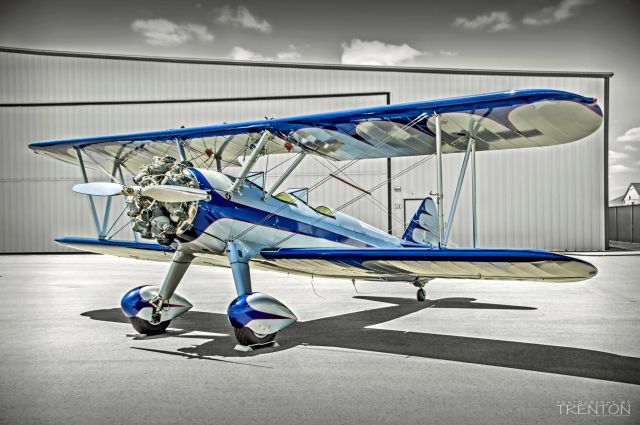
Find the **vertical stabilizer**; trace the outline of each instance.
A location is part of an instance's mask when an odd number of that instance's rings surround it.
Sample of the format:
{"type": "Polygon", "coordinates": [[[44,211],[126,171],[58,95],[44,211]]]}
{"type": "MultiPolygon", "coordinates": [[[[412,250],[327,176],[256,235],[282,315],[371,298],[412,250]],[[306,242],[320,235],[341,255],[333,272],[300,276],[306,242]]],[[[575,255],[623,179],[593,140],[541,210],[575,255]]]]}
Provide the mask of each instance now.
{"type": "Polygon", "coordinates": [[[437,208],[435,202],[431,197],[427,197],[423,201],[406,229],[402,239],[411,242],[423,244],[429,244],[435,246],[439,246],[439,237],[437,208]]]}

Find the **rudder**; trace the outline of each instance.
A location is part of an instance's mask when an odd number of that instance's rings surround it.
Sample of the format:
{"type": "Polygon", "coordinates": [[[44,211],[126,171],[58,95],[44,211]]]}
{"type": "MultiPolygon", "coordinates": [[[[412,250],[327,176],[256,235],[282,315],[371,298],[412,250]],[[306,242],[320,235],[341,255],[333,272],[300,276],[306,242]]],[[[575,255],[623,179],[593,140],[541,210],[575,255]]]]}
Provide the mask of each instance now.
{"type": "Polygon", "coordinates": [[[439,228],[437,212],[437,207],[434,201],[430,196],[424,199],[404,233],[402,239],[411,242],[438,246],[440,237],[439,232],[439,228]]]}

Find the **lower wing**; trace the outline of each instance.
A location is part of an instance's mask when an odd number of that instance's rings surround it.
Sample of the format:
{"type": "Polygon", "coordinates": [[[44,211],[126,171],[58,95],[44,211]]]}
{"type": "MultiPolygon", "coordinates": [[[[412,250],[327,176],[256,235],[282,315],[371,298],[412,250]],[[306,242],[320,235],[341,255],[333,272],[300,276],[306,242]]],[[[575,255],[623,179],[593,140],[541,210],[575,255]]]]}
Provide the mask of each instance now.
{"type": "MultiPolygon", "coordinates": [[[[590,263],[567,256],[538,250],[450,248],[442,249],[430,248],[282,248],[262,250],[254,265],[260,268],[317,276],[371,280],[388,280],[411,281],[418,279],[443,278],[572,282],[589,279],[597,274],[597,269],[590,263]]],[[[175,248],[152,243],[67,237],[56,239],[56,242],[79,250],[142,260],[171,261],[175,248]]],[[[193,264],[230,267],[226,256],[202,253],[197,254],[193,264]]]]}
{"type": "Polygon", "coordinates": [[[588,279],[597,275],[597,269],[590,263],[567,256],[538,250],[495,249],[467,248],[463,249],[451,248],[360,248],[356,249],[344,248],[282,248],[264,250],[260,253],[265,265],[301,273],[322,276],[345,277],[362,279],[405,280],[441,278],[542,281],[553,282],[574,282],[588,279]]]}
{"type": "MultiPolygon", "coordinates": [[[[62,237],[55,240],[59,244],[82,251],[140,260],[167,262],[171,262],[175,251],[174,246],[165,246],[155,243],[140,242],[135,241],[69,237],[62,237]]],[[[226,256],[210,254],[211,253],[198,253],[192,264],[199,265],[229,267],[229,263],[226,256]]]]}

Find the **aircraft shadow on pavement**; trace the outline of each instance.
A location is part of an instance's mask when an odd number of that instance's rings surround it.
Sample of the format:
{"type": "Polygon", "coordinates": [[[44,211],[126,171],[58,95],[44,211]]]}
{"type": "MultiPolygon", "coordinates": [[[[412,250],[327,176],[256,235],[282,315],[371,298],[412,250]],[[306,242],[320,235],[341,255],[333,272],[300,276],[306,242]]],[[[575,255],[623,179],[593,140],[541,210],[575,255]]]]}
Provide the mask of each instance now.
{"type": "MultiPolygon", "coordinates": [[[[479,303],[472,298],[446,298],[420,303],[412,299],[366,296],[358,296],[354,298],[394,304],[389,306],[297,323],[279,334],[277,338],[280,348],[259,349],[248,353],[237,352],[233,349],[235,342],[226,314],[191,311],[172,321],[171,328],[180,328],[179,332],[171,332],[161,337],[211,339],[201,345],[182,348],[176,352],[157,350],[148,350],[193,358],[209,358],[213,356],[236,357],[248,357],[304,345],[334,347],[502,367],[596,379],[640,385],[640,358],[624,356],[595,350],[539,344],[428,333],[375,329],[366,327],[392,320],[428,308],[446,308],[535,310],[534,307],[479,303]],[[226,337],[190,336],[189,332],[204,332],[230,335],[226,337]]],[[[119,308],[88,311],[81,314],[95,320],[128,323],[119,308]]]]}

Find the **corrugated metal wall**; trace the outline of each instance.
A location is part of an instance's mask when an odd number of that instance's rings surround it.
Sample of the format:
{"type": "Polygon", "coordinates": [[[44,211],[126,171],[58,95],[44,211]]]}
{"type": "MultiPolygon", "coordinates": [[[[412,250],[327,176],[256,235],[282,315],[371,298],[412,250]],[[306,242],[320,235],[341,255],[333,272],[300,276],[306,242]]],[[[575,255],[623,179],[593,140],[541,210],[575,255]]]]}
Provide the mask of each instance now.
{"type": "MultiPolygon", "coordinates": [[[[604,84],[602,78],[536,77],[443,74],[249,66],[238,64],[202,64],[68,57],[0,52],[0,105],[0,132],[4,149],[0,169],[3,207],[1,252],[63,251],[51,241],[56,235],[95,235],[87,200],[69,190],[81,178],[77,168],[35,155],[26,148],[30,141],[218,123],[260,118],[274,114],[281,116],[383,104],[387,97],[381,94],[336,98],[257,101],[119,105],[11,106],[7,104],[150,101],[351,93],[389,92],[392,103],[521,88],[555,88],[603,98],[604,84]]],[[[479,245],[491,247],[531,247],[562,250],[599,250],[604,248],[604,163],[603,130],[578,143],[542,149],[529,149],[478,154],[478,193],[479,245]]],[[[403,199],[423,197],[436,190],[434,161],[429,161],[394,181],[393,201],[394,233],[399,234],[403,231],[403,199]]],[[[381,228],[387,228],[387,193],[385,187],[343,210],[381,228]]],[[[358,185],[368,189],[386,179],[385,160],[363,160],[346,171],[358,185]]],[[[310,203],[337,207],[358,194],[354,189],[333,180],[310,194],[310,203]]],[[[308,157],[289,182],[289,187],[309,187],[325,176],[334,164],[308,157]]],[[[459,246],[469,245],[471,226],[467,177],[450,240],[459,246]]],[[[463,155],[445,155],[445,193],[452,194],[463,155]]],[[[416,157],[392,160],[392,175],[421,159],[416,157]]],[[[272,167],[284,158],[274,156],[260,161],[258,168],[272,167]]],[[[271,183],[283,168],[276,168],[268,178],[271,183]]],[[[120,212],[117,202],[111,216],[120,212]]]]}
{"type": "Polygon", "coordinates": [[[608,211],[609,215],[609,219],[608,223],[610,240],[633,243],[640,243],[640,205],[627,205],[623,206],[609,207],[608,211]]]}

